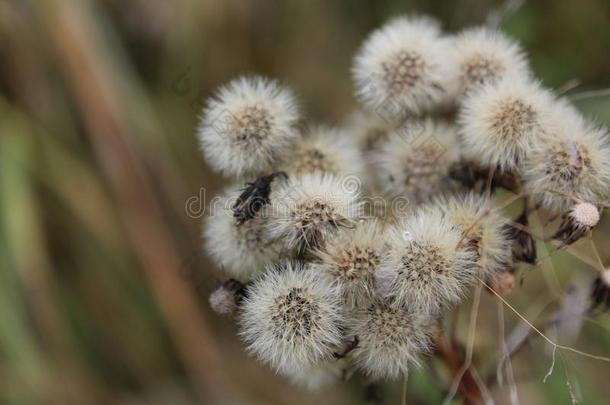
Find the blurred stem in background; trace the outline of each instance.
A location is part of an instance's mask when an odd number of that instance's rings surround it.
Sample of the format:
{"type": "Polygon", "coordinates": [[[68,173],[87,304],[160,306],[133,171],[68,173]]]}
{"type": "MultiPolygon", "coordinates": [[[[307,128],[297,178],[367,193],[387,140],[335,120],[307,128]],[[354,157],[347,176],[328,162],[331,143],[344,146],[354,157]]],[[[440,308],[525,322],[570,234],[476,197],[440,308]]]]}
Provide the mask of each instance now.
{"type": "Polygon", "coordinates": [[[130,110],[125,103],[141,104],[132,98],[133,94],[125,93],[119,85],[123,80],[120,64],[109,65],[108,61],[119,58],[107,45],[101,35],[96,35],[96,21],[92,20],[86,2],[72,1],[65,2],[49,1],[37,3],[39,17],[48,30],[61,68],[78,104],[78,108],[89,135],[99,163],[121,210],[122,222],[126,225],[128,238],[157,299],[178,353],[202,399],[206,397],[219,402],[232,396],[234,391],[229,389],[220,362],[219,354],[209,333],[205,316],[199,308],[189,286],[179,273],[180,263],[179,256],[171,240],[156,197],[129,136],[134,131],[129,118],[123,114],[130,110]]]}

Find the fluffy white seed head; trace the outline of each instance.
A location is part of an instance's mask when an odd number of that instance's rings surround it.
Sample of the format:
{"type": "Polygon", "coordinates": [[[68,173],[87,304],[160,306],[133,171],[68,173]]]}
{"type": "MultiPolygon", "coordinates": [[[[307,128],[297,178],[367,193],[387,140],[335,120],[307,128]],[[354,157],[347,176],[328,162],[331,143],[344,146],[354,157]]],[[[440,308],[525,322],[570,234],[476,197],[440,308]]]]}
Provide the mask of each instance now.
{"type": "Polygon", "coordinates": [[[263,362],[269,365],[279,372],[289,374],[309,369],[318,362],[331,358],[334,350],[341,343],[343,318],[339,297],[328,281],[310,269],[288,263],[280,267],[269,269],[249,287],[241,306],[242,311],[239,318],[240,334],[247,344],[248,350],[256,355],[263,362]]]}
{"type": "Polygon", "coordinates": [[[285,247],[291,251],[302,251],[323,246],[325,242],[338,228],[354,226],[356,222],[362,215],[362,204],[359,198],[359,190],[350,183],[345,182],[334,176],[316,173],[292,178],[284,183],[271,194],[271,208],[273,215],[268,219],[267,228],[272,239],[282,240],[285,247]]]}
{"type": "Polygon", "coordinates": [[[599,211],[597,207],[591,203],[583,202],[584,203],[579,203],[573,206],[569,214],[572,218],[575,224],[582,227],[591,228],[595,227],[598,223],[600,219],[600,215],[599,211]]]}
{"type": "Polygon", "coordinates": [[[429,120],[417,121],[392,132],[389,138],[383,145],[379,153],[375,158],[379,183],[388,195],[393,196],[399,195],[406,196],[412,203],[417,204],[429,200],[432,196],[448,189],[452,184],[448,177],[451,166],[460,159],[455,128],[429,120]]]}
{"type": "Polygon", "coordinates": [[[464,238],[464,243],[474,250],[478,271],[478,276],[486,280],[491,274],[503,273],[512,267],[512,252],[511,248],[512,242],[507,227],[509,220],[496,210],[492,210],[488,199],[481,195],[473,193],[448,197],[439,197],[434,204],[441,209],[447,219],[460,233],[464,238]]]}
{"type": "Polygon", "coordinates": [[[375,379],[388,378],[392,379],[404,374],[410,367],[419,365],[418,357],[430,350],[430,336],[433,332],[434,323],[427,315],[408,308],[396,308],[378,300],[368,307],[357,311],[351,320],[349,330],[352,335],[359,336],[359,346],[350,353],[350,357],[358,368],[375,379]]]}
{"type": "Polygon", "coordinates": [[[220,88],[216,96],[209,101],[202,115],[198,132],[206,159],[214,169],[230,176],[256,175],[270,170],[275,162],[284,155],[290,145],[298,136],[296,125],[299,118],[297,103],[292,92],[275,81],[256,76],[254,77],[241,77],[220,88]]]}
{"type": "Polygon", "coordinates": [[[229,275],[243,281],[248,279],[252,275],[263,270],[266,265],[271,264],[280,259],[281,247],[279,243],[268,236],[266,226],[268,219],[265,209],[258,212],[255,217],[240,224],[236,220],[231,209],[240,192],[238,187],[231,187],[219,198],[211,208],[210,216],[204,222],[203,235],[206,251],[217,265],[229,275]]]}
{"type": "Polygon", "coordinates": [[[359,99],[371,111],[379,114],[384,117],[393,118],[413,112],[417,112],[439,103],[446,95],[445,83],[451,75],[452,66],[448,61],[448,41],[442,37],[437,23],[429,18],[417,17],[400,17],[392,20],[369,36],[355,58],[353,73],[359,99]]]}
{"type": "Polygon", "coordinates": [[[319,126],[312,129],[302,138],[293,145],[290,155],[286,157],[279,168],[284,171],[290,176],[297,176],[315,173],[325,173],[337,176],[353,175],[361,176],[364,171],[364,164],[362,156],[354,139],[350,138],[346,132],[338,129],[323,126],[319,126]]]}
{"type": "Polygon", "coordinates": [[[376,274],[376,285],[380,294],[388,299],[392,306],[416,309],[429,314],[437,314],[439,310],[450,305],[459,303],[472,283],[476,268],[474,250],[461,246],[461,233],[450,223],[436,206],[418,210],[411,218],[395,227],[388,237],[388,251],[376,274]]]}
{"type": "Polygon", "coordinates": [[[536,143],[524,161],[523,174],[525,190],[531,195],[536,202],[553,212],[567,212],[577,200],[595,203],[606,200],[610,195],[610,145],[608,141],[608,134],[605,130],[593,127],[572,107],[564,103],[556,103],[554,110],[553,124],[544,140],[536,143]]]}
{"type": "Polygon", "coordinates": [[[468,159],[476,162],[485,167],[500,167],[502,171],[516,172],[533,143],[544,136],[554,98],[551,93],[541,88],[537,83],[506,79],[483,87],[479,90],[469,94],[462,103],[458,119],[460,126],[459,132],[463,155],[468,159]]]}
{"type": "Polygon", "coordinates": [[[376,220],[358,224],[356,228],[343,230],[328,241],[323,249],[316,252],[319,262],[316,266],[317,270],[329,277],[338,291],[348,308],[366,305],[370,303],[375,294],[374,281],[374,274],[383,256],[384,241],[382,227],[376,220]]]}
{"type": "Polygon", "coordinates": [[[456,36],[452,48],[452,55],[454,63],[458,70],[457,81],[455,85],[455,90],[458,96],[462,96],[469,91],[475,89],[481,85],[493,83],[503,78],[510,78],[518,80],[527,79],[530,75],[528,63],[519,45],[498,31],[485,28],[476,28],[466,30],[456,36]]]}

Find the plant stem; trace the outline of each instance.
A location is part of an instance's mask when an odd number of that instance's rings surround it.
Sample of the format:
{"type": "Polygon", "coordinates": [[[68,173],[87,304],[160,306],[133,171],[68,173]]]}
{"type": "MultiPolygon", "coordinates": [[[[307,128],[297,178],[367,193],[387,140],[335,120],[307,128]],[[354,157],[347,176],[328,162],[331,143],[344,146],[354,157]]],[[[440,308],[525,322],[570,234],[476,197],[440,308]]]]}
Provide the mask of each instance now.
{"type": "Polygon", "coordinates": [[[407,405],[407,401],[408,383],[408,371],[407,369],[404,373],[403,381],[402,394],[401,404],[403,405],[407,405]]]}

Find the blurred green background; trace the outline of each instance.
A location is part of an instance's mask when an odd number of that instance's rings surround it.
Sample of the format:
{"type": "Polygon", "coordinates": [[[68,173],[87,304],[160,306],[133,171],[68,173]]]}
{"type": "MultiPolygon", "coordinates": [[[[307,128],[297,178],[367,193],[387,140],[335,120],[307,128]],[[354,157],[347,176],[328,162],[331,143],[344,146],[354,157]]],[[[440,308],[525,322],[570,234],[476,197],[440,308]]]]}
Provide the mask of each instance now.
{"type": "MultiPolygon", "coordinates": [[[[309,121],[338,124],[356,107],[349,73],[353,55],[366,34],[392,16],[408,12],[426,13],[439,18],[449,32],[483,22],[505,3],[483,0],[441,1],[410,1],[130,0],[0,0],[0,402],[14,404],[207,404],[230,403],[267,404],[333,404],[362,403],[362,382],[359,378],[312,395],[293,387],[246,355],[231,323],[210,313],[206,299],[219,275],[202,253],[200,235],[203,206],[225,183],[204,164],[195,134],[198,115],[204,101],[218,86],[240,74],[256,72],[283,80],[298,92],[309,121]]],[[[571,87],[570,94],[610,86],[610,2],[606,0],[539,0],[526,2],[507,14],[501,27],[524,45],[538,78],[554,89],[571,87]]],[[[570,404],[569,386],[586,403],[608,403],[610,364],[573,355],[558,356],[553,376],[541,383],[551,361],[549,348],[538,339],[525,348],[513,362],[521,404],[570,404]]],[[[558,304],[575,273],[592,275],[594,271],[562,252],[544,269],[525,268],[522,287],[508,298],[527,315],[546,297],[558,304]]],[[[493,372],[498,327],[494,299],[484,296],[474,363],[493,372]]],[[[439,403],[444,396],[448,381],[428,364],[412,374],[408,391],[411,403],[439,403]]],[[[610,321],[604,314],[586,323],[574,345],[589,352],[610,354],[610,321]]],[[[606,125],[610,124],[610,96],[582,99],[578,106],[606,125]]],[[[606,218],[595,234],[605,264],[610,258],[610,223],[606,218]]],[[[387,403],[397,402],[401,383],[384,384],[387,403]]],[[[510,403],[506,387],[492,391],[499,403],[510,403]]],[[[517,323],[514,315],[506,312],[507,332],[517,323]]],[[[462,333],[467,313],[460,317],[462,333]]]]}

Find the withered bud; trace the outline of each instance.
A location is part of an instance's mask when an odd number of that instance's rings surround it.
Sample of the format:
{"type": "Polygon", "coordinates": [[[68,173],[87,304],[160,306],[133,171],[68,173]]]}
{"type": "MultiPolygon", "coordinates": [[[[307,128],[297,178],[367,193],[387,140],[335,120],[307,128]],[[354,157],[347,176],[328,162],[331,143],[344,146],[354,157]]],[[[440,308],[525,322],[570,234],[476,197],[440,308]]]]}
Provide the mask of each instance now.
{"type": "MultiPolygon", "coordinates": [[[[531,234],[519,227],[508,224],[508,232],[512,241],[512,256],[515,261],[520,261],[532,264],[536,263],[537,254],[535,241],[531,234]]],[[[528,224],[527,208],[524,208],[523,212],[515,222],[526,228],[528,224]]]]}
{"type": "Polygon", "coordinates": [[[229,279],[218,286],[211,294],[209,298],[209,302],[212,309],[217,314],[225,316],[233,315],[237,309],[243,293],[244,285],[240,282],[233,279],[229,279]]]}
{"type": "Polygon", "coordinates": [[[552,239],[560,240],[563,246],[572,244],[582,237],[598,224],[600,217],[599,209],[594,204],[583,202],[573,206],[570,211],[564,214],[562,223],[552,239]]]}
{"type": "Polygon", "coordinates": [[[280,176],[285,178],[288,176],[283,172],[276,172],[265,176],[261,176],[254,181],[246,183],[241,193],[232,207],[233,215],[236,219],[238,224],[240,225],[256,216],[261,209],[270,202],[269,197],[271,190],[271,184],[275,177],[280,176]]]}
{"type": "Polygon", "coordinates": [[[591,295],[591,310],[600,307],[604,310],[610,309],[610,269],[606,269],[599,277],[595,279],[592,286],[591,295]]]}

